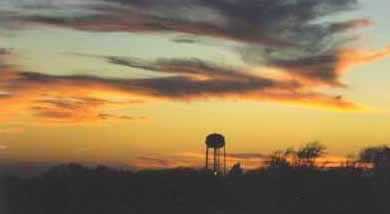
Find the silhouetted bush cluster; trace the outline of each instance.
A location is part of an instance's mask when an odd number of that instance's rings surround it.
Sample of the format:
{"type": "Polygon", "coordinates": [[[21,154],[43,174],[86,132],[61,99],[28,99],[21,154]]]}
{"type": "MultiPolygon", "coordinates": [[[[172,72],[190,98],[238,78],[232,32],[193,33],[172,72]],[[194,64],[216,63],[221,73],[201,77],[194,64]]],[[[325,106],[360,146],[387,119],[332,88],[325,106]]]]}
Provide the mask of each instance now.
{"type": "Polygon", "coordinates": [[[253,213],[282,214],[294,213],[301,214],[322,214],[338,213],[342,214],[357,213],[371,213],[375,214],[388,213],[388,207],[390,187],[390,170],[382,169],[367,169],[351,167],[328,169],[318,169],[312,166],[288,167],[272,167],[244,172],[237,166],[227,176],[216,176],[207,171],[185,168],[158,170],[148,170],[135,172],[111,169],[103,166],[95,168],[87,168],[75,163],[53,167],[40,177],[28,178],[5,176],[1,178],[2,188],[2,204],[4,214],[115,214],[192,213],[196,214],[211,213],[253,213]]]}

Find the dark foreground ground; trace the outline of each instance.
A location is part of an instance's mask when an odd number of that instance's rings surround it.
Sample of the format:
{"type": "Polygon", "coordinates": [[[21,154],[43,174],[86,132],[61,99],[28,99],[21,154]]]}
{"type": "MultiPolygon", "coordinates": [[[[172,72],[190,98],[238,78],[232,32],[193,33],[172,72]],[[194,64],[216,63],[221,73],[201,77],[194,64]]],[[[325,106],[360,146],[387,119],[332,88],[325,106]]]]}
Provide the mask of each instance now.
{"type": "Polygon", "coordinates": [[[40,177],[30,178],[24,178],[5,176],[1,178],[1,187],[0,212],[4,214],[119,214],[190,213],[198,214],[209,213],[232,213],[236,214],[247,213],[284,214],[350,214],[369,213],[375,214],[390,213],[390,174],[385,170],[371,170],[356,168],[343,168],[323,170],[308,167],[302,168],[265,169],[243,173],[238,170],[226,176],[215,176],[207,172],[191,169],[177,169],[153,171],[141,171],[137,172],[113,170],[105,167],[91,168],[86,168],[76,164],[53,167],[40,177]]]}

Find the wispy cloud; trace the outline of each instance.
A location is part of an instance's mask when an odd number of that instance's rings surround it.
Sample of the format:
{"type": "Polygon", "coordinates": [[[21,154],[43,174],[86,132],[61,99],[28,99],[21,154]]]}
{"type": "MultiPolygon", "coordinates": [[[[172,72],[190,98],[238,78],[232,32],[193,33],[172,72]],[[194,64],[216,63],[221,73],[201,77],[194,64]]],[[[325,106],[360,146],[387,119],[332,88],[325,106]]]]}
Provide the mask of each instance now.
{"type": "Polygon", "coordinates": [[[9,66],[6,62],[7,58],[11,55],[11,50],[6,48],[0,48],[0,72],[3,71],[9,67],[10,65],[9,66]]]}
{"type": "Polygon", "coordinates": [[[22,128],[10,127],[6,127],[8,128],[1,128],[0,131],[1,134],[19,134],[24,132],[24,129],[22,128]]]}
{"type": "Polygon", "coordinates": [[[6,145],[0,145],[0,151],[5,150],[9,149],[8,148],[8,146],[6,145]]]}
{"type": "Polygon", "coordinates": [[[46,122],[77,123],[95,122],[111,120],[144,120],[145,116],[138,116],[120,115],[111,113],[108,111],[143,103],[141,99],[128,93],[121,92],[114,83],[109,82],[105,85],[105,79],[85,76],[54,76],[36,73],[4,71],[2,72],[1,87],[3,93],[0,97],[1,106],[5,106],[4,110],[0,113],[4,118],[9,119],[14,116],[29,116],[33,115],[46,122]]]}
{"type": "MultiPolygon", "coordinates": [[[[65,12],[62,16],[57,14],[38,14],[34,16],[26,17],[36,22],[76,28],[81,30],[102,31],[127,31],[131,32],[146,31],[171,31],[212,36],[253,43],[281,44],[297,45],[305,39],[309,39],[312,43],[315,35],[319,39],[356,27],[364,26],[367,22],[361,19],[330,23],[315,24],[310,22],[317,19],[337,13],[357,9],[357,0],[343,0],[336,3],[331,0],[310,1],[306,0],[292,1],[268,1],[264,0],[244,1],[235,0],[231,1],[217,0],[213,1],[199,0],[180,1],[176,0],[160,0],[126,1],[119,0],[85,1],[78,3],[63,3],[63,1],[52,1],[51,8],[60,9],[65,12]],[[76,7],[84,9],[84,13],[71,13],[76,7]],[[306,37],[299,39],[298,35],[306,37]]],[[[43,4],[37,1],[29,5],[41,9],[43,4]]],[[[25,8],[29,4],[24,4],[25,8]]]]}
{"type": "MultiPolygon", "coordinates": [[[[280,68],[284,71],[318,83],[334,87],[341,87],[346,86],[339,81],[340,71],[339,65],[343,55],[351,51],[351,45],[359,36],[344,33],[354,29],[374,25],[371,21],[365,18],[358,17],[339,21],[323,21],[333,15],[358,9],[359,5],[357,0],[341,0],[336,3],[332,0],[320,0],[316,1],[306,0],[291,1],[279,0],[272,1],[264,0],[234,0],[230,1],[220,0],[209,1],[203,0],[189,0],[184,2],[175,0],[156,0],[134,1],[111,0],[95,1],[84,1],[84,13],[71,13],[72,3],[64,7],[58,3],[57,9],[62,9],[65,15],[38,14],[22,17],[25,22],[54,25],[88,31],[108,32],[112,31],[152,33],[177,32],[195,36],[204,36],[217,39],[229,40],[238,42],[237,50],[242,54],[242,59],[248,63],[280,68]]],[[[177,39],[176,42],[192,43],[196,40],[177,39]]]]}
{"type": "Polygon", "coordinates": [[[0,48],[0,55],[7,55],[11,54],[11,50],[9,49],[4,48],[0,48]]]}
{"type": "MultiPolygon", "coordinates": [[[[153,85],[156,94],[173,98],[192,99],[199,97],[233,97],[256,100],[283,102],[289,102],[304,105],[330,107],[348,110],[358,110],[361,106],[345,100],[340,96],[333,96],[311,91],[313,86],[291,76],[288,78],[270,78],[260,73],[248,72],[248,68],[229,67],[202,60],[196,58],[178,59],[169,59],[163,58],[151,61],[134,58],[103,56],[93,56],[102,58],[113,64],[163,73],[172,74],[176,75],[168,78],[158,78],[160,85],[153,85]],[[174,84],[174,79],[181,81],[182,84],[174,84]],[[166,80],[166,85],[163,84],[166,80]]],[[[153,79],[148,79],[151,84],[153,79]]]]}

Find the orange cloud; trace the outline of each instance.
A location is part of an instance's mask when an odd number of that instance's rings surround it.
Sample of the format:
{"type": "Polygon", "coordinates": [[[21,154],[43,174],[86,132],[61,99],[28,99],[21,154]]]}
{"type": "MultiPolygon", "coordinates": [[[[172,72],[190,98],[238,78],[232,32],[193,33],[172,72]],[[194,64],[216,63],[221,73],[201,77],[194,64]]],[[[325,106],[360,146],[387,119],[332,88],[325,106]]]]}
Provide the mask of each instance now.
{"type": "Polygon", "coordinates": [[[340,55],[336,71],[338,75],[340,75],[346,71],[349,67],[358,65],[371,62],[390,56],[390,46],[389,46],[383,50],[371,53],[370,53],[354,50],[345,51],[342,55],[340,55]]]}
{"type": "Polygon", "coordinates": [[[4,145],[0,145],[0,151],[3,150],[7,150],[8,148],[8,146],[4,145]]]}
{"type": "Polygon", "coordinates": [[[0,114],[4,118],[9,120],[18,116],[33,116],[41,122],[81,123],[87,123],[111,120],[134,120],[145,119],[145,116],[139,116],[117,115],[109,112],[115,110],[145,102],[135,95],[127,94],[103,85],[85,82],[85,85],[79,82],[64,79],[56,81],[52,81],[49,76],[39,76],[29,78],[18,72],[2,72],[1,87],[3,92],[0,98],[0,104],[5,108],[0,114]],[[38,78],[43,77],[43,79],[38,78]]]}
{"type": "Polygon", "coordinates": [[[185,158],[175,155],[170,156],[166,155],[150,154],[152,155],[146,155],[138,157],[129,162],[128,165],[139,169],[163,169],[170,168],[187,167],[196,168],[200,167],[200,163],[198,160],[190,158],[185,158]]]}
{"type": "Polygon", "coordinates": [[[268,91],[262,94],[251,93],[247,95],[248,99],[262,100],[285,104],[289,104],[303,106],[313,108],[324,109],[328,110],[337,111],[363,112],[368,111],[369,108],[359,104],[346,100],[341,96],[328,96],[324,94],[319,93],[307,92],[301,92],[278,90],[268,91]]]}
{"type": "Polygon", "coordinates": [[[24,132],[24,129],[20,128],[2,128],[4,129],[0,129],[0,133],[3,134],[19,134],[24,132]]]}

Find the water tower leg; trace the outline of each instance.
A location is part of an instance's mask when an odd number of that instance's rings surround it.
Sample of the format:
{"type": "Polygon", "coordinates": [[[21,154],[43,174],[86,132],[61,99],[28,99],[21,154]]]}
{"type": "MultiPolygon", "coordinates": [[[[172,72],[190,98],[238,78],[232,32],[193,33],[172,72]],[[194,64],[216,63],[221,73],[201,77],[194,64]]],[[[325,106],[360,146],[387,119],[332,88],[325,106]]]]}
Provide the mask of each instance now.
{"type": "Polygon", "coordinates": [[[221,165],[220,160],[221,154],[220,155],[221,151],[221,150],[219,147],[218,152],[218,159],[217,163],[219,164],[217,166],[219,173],[221,169],[221,165]]]}
{"type": "Polygon", "coordinates": [[[219,170],[219,148],[217,148],[216,151],[216,170],[214,170],[218,172],[219,170]]]}
{"type": "Polygon", "coordinates": [[[205,168],[208,169],[208,158],[209,148],[207,147],[206,151],[206,155],[205,168]]]}
{"type": "Polygon", "coordinates": [[[224,146],[224,175],[226,175],[226,146],[224,146]]]}
{"type": "Polygon", "coordinates": [[[215,173],[216,171],[217,165],[215,164],[217,164],[216,160],[217,156],[217,151],[215,147],[214,149],[214,158],[213,169],[215,173]]]}

